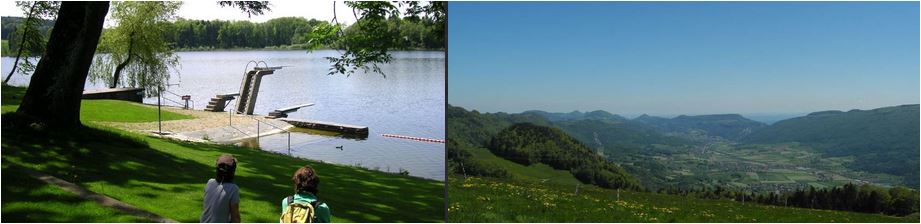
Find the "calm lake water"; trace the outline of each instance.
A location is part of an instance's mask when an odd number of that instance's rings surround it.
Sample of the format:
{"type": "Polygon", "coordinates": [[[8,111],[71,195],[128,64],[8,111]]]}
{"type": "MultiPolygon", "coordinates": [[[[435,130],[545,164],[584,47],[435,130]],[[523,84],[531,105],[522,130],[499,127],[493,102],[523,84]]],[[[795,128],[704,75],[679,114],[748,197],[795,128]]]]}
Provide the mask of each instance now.
{"type": "MultiPolygon", "coordinates": [[[[357,72],[349,77],[342,75],[326,75],[330,65],[323,57],[338,55],[336,51],[327,50],[314,52],[309,54],[304,51],[243,51],[179,52],[181,67],[178,75],[173,75],[170,83],[180,84],[169,87],[169,91],[182,95],[191,95],[195,109],[203,109],[211,97],[221,94],[238,92],[246,65],[250,60],[265,61],[270,66],[287,66],[271,75],[263,77],[255,110],[257,114],[265,115],[275,109],[312,102],[316,105],[289,114],[289,118],[308,119],[370,127],[370,134],[366,139],[344,138],[315,133],[293,132],[291,136],[291,153],[296,156],[340,164],[354,165],[391,172],[408,171],[410,175],[444,181],[445,151],[444,144],[421,142],[383,137],[382,133],[440,139],[445,139],[445,53],[438,51],[393,52],[394,59],[391,63],[380,65],[387,77],[374,73],[357,72]]],[[[287,134],[262,137],[258,146],[264,150],[287,153],[287,134]]],[[[10,81],[10,85],[23,86],[28,84],[30,76],[17,74],[10,81]]],[[[4,77],[11,68],[14,58],[2,57],[2,68],[4,77]]],[[[105,84],[88,82],[86,89],[104,88],[105,84]]],[[[145,103],[156,104],[156,98],[146,98],[145,103]]],[[[252,141],[242,144],[256,144],[252,141]]]]}

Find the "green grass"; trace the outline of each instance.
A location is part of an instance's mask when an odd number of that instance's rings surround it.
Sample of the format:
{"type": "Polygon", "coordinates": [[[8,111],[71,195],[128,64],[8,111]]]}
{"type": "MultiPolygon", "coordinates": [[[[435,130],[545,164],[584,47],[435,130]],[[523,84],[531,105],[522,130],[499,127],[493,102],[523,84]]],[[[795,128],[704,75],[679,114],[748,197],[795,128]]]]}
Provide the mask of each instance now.
{"type": "MultiPolygon", "coordinates": [[[[147,106],[136,103],[114,100],[83,100],[81,103],[81,120],[86,121],[128,122],[152,122],[157,121],[157,111],[156,107],[147,106]]],[[[161,111],[162,121],[194,118],[193,116],[165,111],[161,111]]]]}
{"type": "Polygon", "coordinates": [[[2,222],[81,222],[85,221],[102,222],[151,222],[148,220],[122,213],[110,208],[104,207],[93,201],[83,199],[72,193],[63,190],[56,186],[50,185],[28,176],[20,170],[5,165],[2,169],[3,176],[2,195],[2,222]]]}
{"type": "MultiPolygon", "coordinates": [[[[252,149],[233,146],[183,142],[161,139],[109,128],[90,122],[84,122],[88,127],[77,130],[49,130],[37,131],[15,124],[22,119],[15,114],[3,114],[2,159],[4,164],[10,163],[37,170],[76,183],[89,189],[135,206],[181,222],[197,222],[201,211],[204,184],[214,175],[214,161],[220,154],[231,154],[238,158],[239,166],[235,182],[241,189],[241,214],[244,222],[277,222],[280,212],[280,200],[293,192],[290,177],[299,166],[310,165],[317,169],[321,182],[319,197],[331,207],[334,222],[444,222],[444,183],[436,181],[369,170],[362,168],[322,163],[252,149]]],[[[3,217],[14,216],[19,217],[31,215],[29,210],[7,213],[7,201],[3,200],[3,217]]],[[[102,113],[118,113],[118,111],[92,108],[100,104],[84,104],[83,108],[102,113]]],[[[113,107],[126,108],[138,105],[112,100],[113,107]]],[[[7,100],[9,91],[4,87],[3,97],[4,111],[9,107],[7,100]]],[[[89,221],[104,220],[104,217],[93,216],[73,221],[89,221]]],[[[11,186],[19,187],[18,183],[4,181],[4,187],[11,186]]],[[[146,118],[126,117],[121,120],[140,120],[146,118]]],[[[21,203],[36,202],[24,198],[21,203]]]]}
{"type": "Polygon", "coordinates": [[[545,164],[540,164],[540,163],[528,166],[523,165],[506,160],[491,153],[488,149],[480,148],[471,148],[467,150],[469,151],[472,157],[471,159],[482,161],[482,162],[496,165],[506,170],[511,174],[513,179],[529,181],[536,181],[544,183],[571,185],[581,184],[570,172],[563,170],[556,170],[545,164]]]}
{"type": "MultiPolygon", "coordinates": [[[[157,121],[157,109],[153,107],[131,102],[114,100],[83,100],[81,103],[81,121],[128,122],[150,122],[157,121]]],[[[13,112],[17,109],[26,90],[26,87],[17,87],[2,85],[2,113],[13,112]]],[[[161,116],[164,121],[171,120],[186,119],[195,118],[192,116],[175,113],[167,111],[162,111],[161,116]]]]}
{"type": "Polygon", "coordinates": [[[3,84],[5,85],[0,86],[0,110],[2,110],[2,113],[15,112],[19,105],[23,96],[25,95],[26,88],[22,87],[16,87],[10,86],[3,84]]]}
{"type": "Polygon", "coordinates": [[[574,194],[574,189],[568,186],[486,178],[466,178],[449,175],[449,222],[918,222],[917,218],[907,218],[849,212],[779,207],[736,202],[725,200],[707,200],[674,195],[620,191],[618,200],[618,191],[588,186],[580,189],[579,195],[574,194]]]}

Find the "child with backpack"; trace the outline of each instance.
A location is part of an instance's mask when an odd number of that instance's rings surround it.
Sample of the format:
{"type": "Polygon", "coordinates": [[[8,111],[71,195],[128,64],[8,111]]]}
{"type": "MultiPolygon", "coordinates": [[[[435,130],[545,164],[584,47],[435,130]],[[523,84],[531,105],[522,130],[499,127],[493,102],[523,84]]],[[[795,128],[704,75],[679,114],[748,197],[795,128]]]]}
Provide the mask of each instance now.
{"type": "Polygon", "coordinates": [[[240,202],[239,193],[239,188],[233,182],[237,161],[232,155],[222,155],[217,159],[216,166],[216,176],[208,181],[205,188],[203,204],[203,211],[200,218],[200,222],[205,223],[239,223],[240,219],[239,202],[240,202]]]}
{"type": "Polygon", "coordinates": [[[331,222],[331,215],[330,210],[327,204],[320,201],[318,197],[318,191],[319,177],[314,169],[309,166],[305,166],[298,169],[293,175],[292,180],[294,184],[295,194],[287,197],[282,200],[282,214],[280,218],[280,222],[285,223],[326,223],[331,222]]]}

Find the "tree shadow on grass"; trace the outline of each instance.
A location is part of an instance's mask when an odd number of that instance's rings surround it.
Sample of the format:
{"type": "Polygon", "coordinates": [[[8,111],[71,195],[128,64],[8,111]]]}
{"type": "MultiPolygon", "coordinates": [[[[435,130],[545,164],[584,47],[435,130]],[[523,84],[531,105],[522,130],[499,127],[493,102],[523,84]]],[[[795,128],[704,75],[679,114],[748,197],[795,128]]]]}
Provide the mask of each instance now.
{"type": "Polygon", "coordinates": [[[64,191],[54,186],[46,184],[29,176],[15,168],[3,167],[3,178],[2,195],[2,222],[149,222],[149,220],[119,212],[113,209],[105,208],[92,201],[82,199],[73,194],[64,191]]]}
{"type": "Polygon", "coordinates": [[[359,168],[321,163],[258,150],[229,146],[171,141],[125,134],[118,131],[87,127],[74,130],[36,130],[14,114],[3,114],[2,146],[3,160],[34,169],[78,184],[89,183],[95,186],[116,186],[127,189],[113,195],[101,192],[111,197],[183,222],[196,222],[200,212],[202,188],[206,180],[214,175],[213,161],[221,154],[232,154],[240,160],[235,181],[241,188],[241,197],[252,202],[243,202],[241,208],[245,221],[276,222],[279,214],[281,198],[294,193],[290,177],[299,166],[310,165],[317,169],[321,177],[320,196],[331,208],[335,221],[366,222],[444,222],[444,183],[419,178],[390,174],[359,168]],[[246,208],[242,206],[256,201],[269,203],[272,207],[246,208]],[[158,199],[162,204],[149,204],[158,199]]]}
{"type": "Polygon", "coordinates": [[[3,98],[0,101],[0,105],[19,105],[23,96],[25,95],[26,87],[18,87],[10,86],[3,83],[1,88],[0,86],[0,98],[3,98]]]}
{"type": "MultiPolygon", "coordinates": [[[[157,208],[161,211],[171,209],[171,205],[146,205],[142,201],[154,198],[164,199],[175,196],[167,192],[183,192],[202,191],[191,183],[204,183],[212,174],[213,167],[191,160],[182,158],[151,148],[142,138],[113,131],[89,127],[83,127],[72,130],[43,130],[28,126],[24,119],[12,113],[3,114],[2,149],[4,163],[8,162],[39,171],[85,187],[97,186],[103,189],[120,188],[119,192],[113,193],[104,191],[97,192],[139,207],[149,209],[153,207],[152,212],[158,213],[157,208]],[[172,189],[165,189],[162,185],[173,185],[172,189]]],[[[180,217],[179,221],[197,221],[197,217],[180,217]]],[[[202,212],[199,210],[183,212],[192,214],[202,212]]]]}

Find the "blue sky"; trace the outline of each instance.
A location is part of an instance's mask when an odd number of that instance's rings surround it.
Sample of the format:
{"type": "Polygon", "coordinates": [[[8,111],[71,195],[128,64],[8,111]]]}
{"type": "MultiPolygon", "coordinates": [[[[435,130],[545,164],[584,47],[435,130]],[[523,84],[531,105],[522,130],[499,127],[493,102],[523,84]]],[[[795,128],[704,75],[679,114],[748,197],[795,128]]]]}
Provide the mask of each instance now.
{"type": "Polygon", "coordinates": [[[631,115],[646,113],[660,115],[726,113],[759,114],[785,114],[829,110],[867,109],[919,102],[919,2],[601,2],[537,3],[451,2],[449,6],[448,99],[450,104],[486,112],[518,112],[535,109],[559,112],[602,109],[615,113],[631,115]]]}

